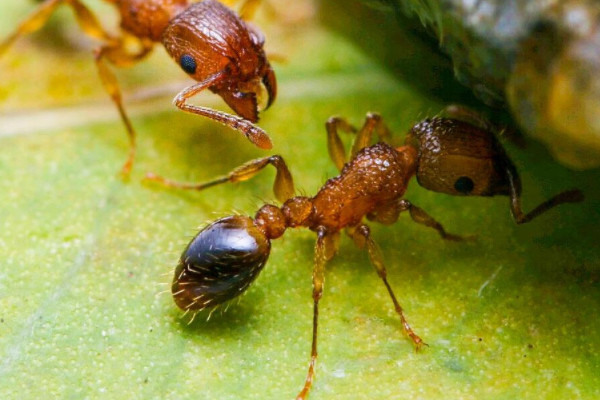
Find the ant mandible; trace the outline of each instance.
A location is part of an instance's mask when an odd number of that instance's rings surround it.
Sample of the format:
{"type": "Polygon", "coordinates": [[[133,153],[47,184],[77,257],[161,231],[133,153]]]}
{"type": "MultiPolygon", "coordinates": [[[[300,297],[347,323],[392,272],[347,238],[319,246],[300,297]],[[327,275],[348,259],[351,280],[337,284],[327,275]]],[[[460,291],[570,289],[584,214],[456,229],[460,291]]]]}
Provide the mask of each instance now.
{"type": "Polygon", "coordinates": [[[388,145],[390,134],[378,114],[368,114],[364,126],[358,131],[341,118],[331,118],[326,125],[330,157],[341,172],[337,177],[328,180],[314,197],[295,196],[292,177],[283,159],[277,155],[251,161],[235,169],[224,177],[199,185],[178,183],[157,176],[153,179],[171,187],[200,190],[220,183],[241,181],[251,178],[268,165],[276,167],[274,190],[276,198],[284,204],[280,207],[267,203],[259,209],[254,218],[237,215],[219,219],[201,230],[186,247],[176,268],[171,289],[174,300],[178,307],[195,315],[201,310],[212,309],[242,294],[258,275],[268,259],[272,240],[281,237],[287,228],[306,227],[317,233],[312,281],[314,306],[311,357],[307,377],[297,400],[306,399],[314,378],[317,353],[318,304],[322,296],[325,265],[336,253],[341,229],[345,230],[359,248],[366,248],[370,261],[387,289],[405,331],[418,351],[425,343],[410,326],[388,280],[383,256],[363,218],[385,224],[395,223],[401,212],[408,211],[413,221],[435,229],[444,240],[461,241],[463,237],[446,232],[442,225],[420,208],[402,198],[412,177],[416,176],[419,184],[430,190],[456,195],[490,196],[509,195],[512,214],[517,223],[525,223],[558,204],[583,201],[583,193],[578,190],[565,191],[542,203],[531,212],[524,214],[520,206],[521,183],[514,166],[495,137],[488,122],[469,110],[456,107],[448,110],[449,117],[427,119],[413,126],[402,147],[388,145]],[[357,132],[348,163],[338,130],[357,132]],[[380,142],[369,146],[374,131],[378,134],[380,142]]]}
{"type": "MultiPolygon", "coordinates": [[[[174,100],[175,105],[182,110],[212,119],[242,133],[259,148],[270,149],[272,144],[266,132],[254,124],[258,119],[259,108],[265,93],[268,97],[265,108],[269,107],[275,99],[277,92],[276,78],[263,49],[264,37],[260,31],[248,24],[226,6],[215,0],[205,0],[199,3],[192,3],[188,0],[106,0],[118,9],[121,20],[122,36],[115,37],[106,32],[89,9],[79,0],[45,0],[17,29],[0,44],[1,56],[18,37],[41,29],[58,6],[65,4],[72,8],[79,24],[85,34],[104,43],[95,53],[95,60],[102,83],[118,110],[129,137],[129,155],[121,170],[124,176],[129,175],[134,160],[136,148],[136,134],[123,105],[121,92],[116,77],[106,64],[105,60],[117,67],[129,66],[142,60],[150,53],[155,43],[161,42],[169,54],[196,83],[177,94],[174,100]],[[220,96],[240,117],[224,112],[188,104],[190,98],[207,88],[220,96]],[[126,49],[131,40],[137,42],[138,52],[132,53],[126,49]]],[[[255,10],[257,0],[245,0],[241,13],[244,19],[255,10]]]]}

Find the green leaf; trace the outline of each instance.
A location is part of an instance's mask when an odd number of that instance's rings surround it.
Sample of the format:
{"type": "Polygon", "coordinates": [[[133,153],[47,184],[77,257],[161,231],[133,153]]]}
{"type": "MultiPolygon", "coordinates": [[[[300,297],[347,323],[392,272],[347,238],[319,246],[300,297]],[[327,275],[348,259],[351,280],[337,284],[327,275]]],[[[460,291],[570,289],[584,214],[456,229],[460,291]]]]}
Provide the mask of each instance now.
{"type": "MultiPolygon", "coordinates": [[[[290,230],[272,245],[272,255],[262,274],[244,296],[225,313],[201,314],[190,325],[166,293],[177,258],[192,235],[208,221],[236,212],[252,215],[266,201],[273,202],[271,170],[248,182],[217,187],[201,193],[166,190],[139,182],[147,170],[180,180],[204,181],[225,173],[248,160],[265,155],[238,134],[206,120],[176,111],[169,99],[189,82],[159,47],[151,59],[126,72],[117,71],[139,138],[138,157],[130,183],[116,177],[126,154],[126,135],[117,115],[100,85],[89,50],[73,50],[72,32],[78,32],[70,12],[60,12],[49,30],[20,40],[0,61],[0,149],[0,260],[0,399],[74,398],[133,399],[292,399],[303,385],[309,360],[312,318],[311,275],[315,234],[307,230],[290,230]],[[67,44],[51,46],[48,35],[59,35],[67,44]]],[[[457,198],[429,192],[411,183],[406,197],[441,221],[450,232],[478,235],[473,244],[445,243],[430,229],[414,224],[405,215],[393,226],[371,225],[386,258],[390,280],[413,328],[430,345],[418,354],[404,334],[387,293],[365,255],[344,236],[339,253],[327,266],[325,291],[321,304],[317,375],[310,399],[593,398],[600,396],[600,272],[598,171],[575,173],[558,166],[539,144],[529,142],[524,150],[505,145],[523,176],[525,209],[566,188],[579,187],[587,194],[585,203],[561,206],[528,224],[517,226],[510,217],[507,198],[457,198]]],[[[329,15],[326,7],[318,19],[286,24],[263,17],[268,47],[287,59],[276,67],[279,80],[279,99],[260,121],[275,143],[274,151],[286,159],[300,192],[312,195],[336,170],[327,155],[324,122],[332,115],[345,116],[359,126],[367,111],[379,111],[400,139],[415,121],[438,112],[445,104],[398,65],[375,61],[367,47],[358,48],[348,31],[369,33],[378,30],[377,18],[391,18],[370,11],[350,29],[336,29],[346,15],[329,15]]],[[[0,5],[0,37],[4,37],[31,5],[0,5]]],[[[424,73],[432,64],[429,52],[414,44],[407,70],[424,73]]],[[[197,102],[223,108],[221,100],[207,92],[197,102]]],[[[454,82],[441,80],[440,88],[455,88],[454,82]]],[[[373,50],[385,46],[374,39],[373,50]]]]}

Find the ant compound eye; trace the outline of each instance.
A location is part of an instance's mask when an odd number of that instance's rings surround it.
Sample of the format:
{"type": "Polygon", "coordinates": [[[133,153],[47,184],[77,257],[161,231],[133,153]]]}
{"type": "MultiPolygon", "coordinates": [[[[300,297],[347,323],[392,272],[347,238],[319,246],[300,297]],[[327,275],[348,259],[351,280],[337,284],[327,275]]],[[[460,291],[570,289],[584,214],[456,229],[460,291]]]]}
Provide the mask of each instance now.
{"type": "Polygon", "coordinates": [[[195,60],[192,56],[188,54],[185,54],[180,57],[180,65],[183,70],[187,73],[189,74],[193,74],[195,73],[197,68],[197,64],[195,60]]]}
{"type": "Polygon", "coordinates": [[[243,293],[258,275],[267,261],[270,251],[270,242],[250,217],[232,216],[215,221],[199,232],[192,240],[184,251],[177,266],[171,288],[175,303],[183,310],[201,310],[212,307],[232,299],[243,293]]]}
{"type": "Polygon", "coordinates": [[[473,180],[468,177],[464,176],[457,179],[454,184],[454,188],[459,192],[465,194],[469,194],[474,188],[474,184],[473,180]]]}

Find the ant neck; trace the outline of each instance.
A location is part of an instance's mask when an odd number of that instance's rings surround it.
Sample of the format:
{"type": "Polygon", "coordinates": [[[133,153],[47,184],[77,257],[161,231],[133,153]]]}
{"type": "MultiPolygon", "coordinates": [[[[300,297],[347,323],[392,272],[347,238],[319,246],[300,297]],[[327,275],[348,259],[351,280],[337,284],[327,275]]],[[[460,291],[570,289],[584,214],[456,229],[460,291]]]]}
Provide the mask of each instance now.
{"type": "Polygon", "coordinates": [[[312,199],[304,196],[295,196],[284,203],[281,208],[271,204],[266,204],[258,210],[255,216],[254,223],[265,235],[268,239],[276,239],[282,236],[286,229],[303,226],[309,226],[310,218],[313,210],[312,199]]]}
{"type": "Polygon", "coordinates": [[[394,148],[403,159],[407,167],[411,169],[410,174],[411,176],[415,174],[417,169],[418,161],[419,156],[417,147],[412,144],[414,143],[410,143],[403,146],[398,147],[394,148]]]}

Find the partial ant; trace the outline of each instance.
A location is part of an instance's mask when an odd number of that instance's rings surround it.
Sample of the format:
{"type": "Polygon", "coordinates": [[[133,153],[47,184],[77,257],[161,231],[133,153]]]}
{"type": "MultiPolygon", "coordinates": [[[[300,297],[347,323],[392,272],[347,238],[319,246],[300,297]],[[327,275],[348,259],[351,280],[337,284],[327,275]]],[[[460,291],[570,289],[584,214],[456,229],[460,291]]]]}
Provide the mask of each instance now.
{"type": "Polygon", "coordinates": [[[341,118],[330,118],[326,124],[329,155],[341,174],[328,180],[314,197],[295,196],[292,177],[282,157],[277,155],[253,160],[235,169],[226,176],[201,184],[179,183],[157,176],[151,178],[169,187],[201,190],[221,183],[243,181],[251,178],[268,165],[273,165],[277,171],[274,184],[275,197],[284,204],[280,207],[270,204],[262,205],[253,218],[238,215],[221,218],[201,230],[186,247],[176,267],[171,289],[174,300],[178,307],[195,315],[201,310],[212,309],[242,294],[259,274],[268,259],[272,240],[281,237],[287,228],[306,227],[317,233],[313,274],[313,299],[314,303],[311,357],[307,377],[297,400],[306,399],[314,378],[317,351],[318,305],[322,295],[325,265],[337,252],[340,233],[343,228],[359,248],[366,248],[370,261],[387,289],[405,331],[418,350],[426,343],[412,330],[388,281],[384,260],[380,249],[373,239],[364,218],[384,224],[395,223],[401,212],[408,211],[413,221],[435,229],[445,240],[460,241],[466,238],[447,232],[441,224],[420,208],[402,198],[412,177],[416,175],[418,183],[428,189],[453,195],[474,196],[506,195],[510,197],[510,207],[516,223],[525,223],[559,204],[583,201],[583,193],[576,189],[563,192],[542,203],[529,213],[523,213],[520,201],[521,183],[515,167],[494,135],[491,124],[474,112],[459,106],[446,109],[448,116],[427,119],[414,125],[406,137],[404,146],[389,146],[390,133],[378,114],[368,113],[363,127],[358,131],[341,118]],[[338,129],[356,133],[348,162],[338,129]],[[370,146],[374,131],[381,142],[370,146]]]}
{"type": "Polygon", "coordinates": [[[120,15],[122,32],[120,36],[112,36],[104,30],[90,10],[79,0],[45,0],[17,29],[0,44],[0,56],[4,53],[15,40],[44,26],[52,14],[60,5],[65,4],[71,7],[82,30],[87,35],[104,43],[95,53],[95,60],[102,83],[118,110],[129,137],[129,155],[121,170],[124,177],[130,173],[136,152],[136,134],[123,105],[121,92],[116,77],[106,64],[105,60],[117,67],[129,66],[142,60],[150,53],[155,43],[161,42],[169,54],[196,83],[177,94],[174,100],[175,105],[182,110],[212,119],[242,133],[259,148],[268,149],[272,147],[271,140],[264,130],[255,125],[264,96],[268,96],[264,109],[269,107],[276,98],[277,86],[275,74],[263,49],[265,39],[260,31],[242,20],[252,14],[258,0],[245,0],[240,17],[227,7],[216,0],[205,0],[197,4],[187,0],[104,0],[116,6],[120,15]],[[207,88],[220,96],[239,117],[224,112],[188,104],[190,98],[207,88]],[[132,40],[139,47],[134,54],[128,50],[132,40]]]}

